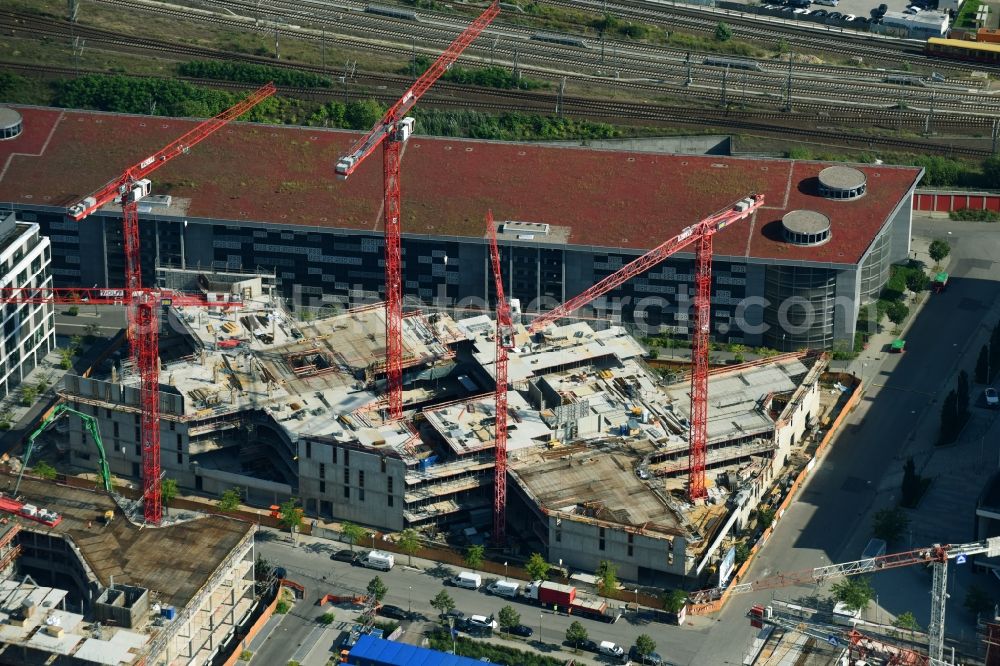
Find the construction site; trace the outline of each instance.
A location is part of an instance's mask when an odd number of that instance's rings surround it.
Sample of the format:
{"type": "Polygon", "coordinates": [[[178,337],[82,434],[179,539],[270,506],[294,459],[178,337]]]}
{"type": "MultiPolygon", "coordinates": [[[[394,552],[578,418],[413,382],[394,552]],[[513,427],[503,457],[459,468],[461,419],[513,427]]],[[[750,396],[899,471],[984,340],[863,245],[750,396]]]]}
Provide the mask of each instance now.
{"type": "MultiPolygon", "coordinates": [[[[601,214],[574,229],[570,205],[550,207],[553,192],[581,197],[599,188],[547,188],[525,214],[509,210],[496,222],[484,203],[519,200],[501,185],[494,198],[467,195],[454,211],[437,190],[414,205],[420,225],[411,229],[402,193],[403,151],[415,127],[409,111],[501,11],[497,2],[484,10],[362,137],[308,130],[330,162],[323,194],[349,190],[363,172],[363,205],[334,197],[320,223],[241,182],[235,191],[213,163],[184,159],[172,168],[201,170],[211,194],[156,198],[152,174],[215,133],[278,92],[270,83],[156,150],[112,161],[125,170],[100,187],[74,179],[48,206],[24,201],[67,132],[68,116],[28,112],[29,125],[0,156],[33,166],[10,179],[0,171],[0,195],[17,190],[15,214],[65,232],[57,241],[75,247],[75,268],[56,268],[84,282],[51,286],[45,264],[37,278],[5,282],[0,297],[8,309],[89,305],[125,310],[127,324],[90,367],[68,373],[8,474],[0,533],[0,663],[233,664],[238,635],[262,605],[253,556],[256,525],[196,511],[169,514],[163,487],[167,479],[185,494],[212,500],[235,488],[242,503],[275,512],[290,502],[320,535],[349,520],[384,534],[414,529],[427,544],[455,549],[482,544],[506,560],[537,553],[569,570],[592,572],[609,560],[630,584],[695,591],[681,606],[695,615],[717,612],[731,595],[921,563],[934,569],[933,621],[923,639],[930,657],[906,646],[886,651],[883,663],[939,663],[944,651],[944,588],[949,558],[1000,552],[997,539],[956,547],[938,546],[745,582],[739,576],[859,395],[861,381],[829,368],[833,342],[853,344],[861,304],[879,293],[894,262],[909,256],[912,192],[921,169],[665,157],[661,169],[683,171],[689,197],[655,196],[618,184],[614,201],[644,203],[620,221],[620,239],[605,240],[610,226],[601,214]],[[645,319],[634,310],[601,317],[603,300],[649,293],[676,298],[645,319]],[[685,356],[664,368],[639,336],[652,331],[685,338],[685,356]],[[741,298],[767,295],[769,304],[748,318],[770,331],[746,337],[734,327],[741,298]],[[469,308],[405,303],[404,295],[425,297],[437,286],[458,296],[484,295],[469,308]],[[712,357],[713,338],[776,346],[746,359],[712,357]],[[782,322],[781,304],[799,298],[818,314],[809,324],[782,322]],[[33,462],[49,446],[61,476],[44,480],[33,462]],[[93,288],[80,258],[90,246],[101,276],[93,288]],[[384,156],[380,187],[367,161],[378,151],[384,156]],[[345,300],[325,307],[324,283],[345,300]]],[[[262,156],[259,129],[228,129],[227,165],[237,144],[262,156]]],[[[783,627],[772,606],[755,605],[753,626],[783,627]]],[[[875,660],[874,638],[854,628],[848,639],[875,660]]],[[[562,151],[531,155],[567,174],[562,151]]],[[[608,153],[587,153],[613,172],[608,153]]],[[[474,145],[500,154],[523,147],[474,145]]],[[[103,124],[81,114],[74,125],[103,124]]]]}

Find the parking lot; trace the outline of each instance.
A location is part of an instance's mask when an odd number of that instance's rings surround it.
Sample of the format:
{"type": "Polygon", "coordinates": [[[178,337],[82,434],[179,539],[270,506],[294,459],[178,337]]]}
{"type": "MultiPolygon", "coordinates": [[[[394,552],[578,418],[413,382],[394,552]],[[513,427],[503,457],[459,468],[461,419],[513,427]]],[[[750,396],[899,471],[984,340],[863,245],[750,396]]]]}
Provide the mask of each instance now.
{"type": "Polygon", "coordinates": [[[836,6],[820,4],[814,0],[807,11],[785,6],[784,0],[762,0],[755,2],[747,0],[748,11],[791,20],[799,20],[864,31],[868,30],[868,20],[871,16],[871,11],[884,3],[888,11],[903,12],[912,0],[828,0],[837,2],[836,6]],[[851,22],[846,18],[851,16],[856,17],[851,22]]]}

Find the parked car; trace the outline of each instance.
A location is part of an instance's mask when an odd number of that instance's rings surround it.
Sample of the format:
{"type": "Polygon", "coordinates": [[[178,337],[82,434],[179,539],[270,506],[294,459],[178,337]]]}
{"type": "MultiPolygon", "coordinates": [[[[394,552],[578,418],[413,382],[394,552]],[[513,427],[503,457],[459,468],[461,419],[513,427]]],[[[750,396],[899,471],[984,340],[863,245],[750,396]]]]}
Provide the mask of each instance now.
{"type": "Polygon", "coordinates": [[[411,613],[397,606],[391,605],[382,605],[377,610],[377,614],[378,614],[391,619],[402,620],[406,620],[411,619],[411,613]]]}
{"type": "Polygon", "coordinates": [[[354,562],[356,555],[356,553],[348,549],[339,550],[332,554],[330,557],[331,560],[346,562],[354,562]]]}
{"type": "Polygon", "coordinates": [[[995,407],[1000,406],[1000,396],[995,388],[990,387],[985,390],[984,395],[984,399],[986,406],[991,407],[995,407]]]}
{"type": "Polygon", "coordinates": [[[511,634],[522,637],[531,637],[533,634],[533,629],[528,626],[523,624],[519,624],[511,628],[509,631],[511,634]]]}
{"type": "Polygon", "coordinates": [[[451,609],[445,613],[441,613],[440,617],[445,620],[452,619],[456,621],[460,620],[464,620],[465,616],[464,612],[457,609],[451,609]]]}
{"type": "Polygon", "coordinates": [[[493,615],[488,616],[478,615],[473,615],[468,618],[468,623],[470,627],[495,630],[499,627],[493,615]]]}
{"type": "Polygon", "coordinates": [[[915,15],[920,13],[923,9],[919,6],[914,4],[910,4],[903,12],[915,15]]]}
{"type": "Polygon", "coordinates": [[[829,13],[827,10],[824,10],[820,9],[822,10],[817,10],[811,15],[816,18],[823,18],[827,17],[829,13]]]}
{"type": "Polygon", "coordinates": [[[843,14],[842,14],[838,12],[831,12],[828,16],[829,19],[838,20],[843,18],[843,14]]]}
{"type": "Polygon", "coordinates": [[[653,666],[663,666],[663,659],[658,653],[654,652],[648,655],[640,655],[636,645],[633,645],[629,650],[629,659],[638,664],[643,664],[653,666]]]}
{"type": "Polygon", "coordinates": [[[591,639],[585,639],[579,642],[578,649],[586,651],[596,653],[599,651],[599,646],[597,642],[591,639]]]}
{"type": "Polygon", "coordinates": [[[852,14],[848,14],[843,16],[843,20],[846,22],[850,22],[854,21],[857,17],[852,14]]]}

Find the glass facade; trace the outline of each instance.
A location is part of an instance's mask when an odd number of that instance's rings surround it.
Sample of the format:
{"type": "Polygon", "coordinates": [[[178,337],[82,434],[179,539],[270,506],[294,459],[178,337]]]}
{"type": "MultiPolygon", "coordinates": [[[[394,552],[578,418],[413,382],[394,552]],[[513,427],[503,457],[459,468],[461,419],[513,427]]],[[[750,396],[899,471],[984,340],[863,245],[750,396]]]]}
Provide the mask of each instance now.
{"type": "Polygon", "coordinates": [[[860,294],[862,301],[866,301],[877,298],[881,290],[889,279],[891,265],[890,256],[891,243],[888,233],[884,232],[877,237],[872,246],[860,269],[861,281],[860,294]]]}
{"type": "Polygon", "coordinates": [[[834,338],[834,313],[836,293],[836,272],[830,269],[793,266],[768,266],[765,271],[765,294],[768,304],[764,311],[764,322],[767,328],[764,334],[764,345],[782,351],[792,351],[804,348],[824,349],[832,346],[834,338]]]}

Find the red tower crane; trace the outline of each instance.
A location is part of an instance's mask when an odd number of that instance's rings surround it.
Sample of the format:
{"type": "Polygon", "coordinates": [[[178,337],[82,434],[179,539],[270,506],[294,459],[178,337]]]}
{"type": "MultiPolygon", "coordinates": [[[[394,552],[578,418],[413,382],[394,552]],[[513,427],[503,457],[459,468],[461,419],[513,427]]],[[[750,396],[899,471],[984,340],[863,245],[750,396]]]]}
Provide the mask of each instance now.
{"type": "Polygon", "coordinates": [[[688,497],[693,501],[707,496],[705,485],[705,461],[707,438],[708,348],[709,344],[712,241],[714,234],[730,224],[748,217],[764,204],[764,195],[751,195],[693,225],[686,227],[681,233],[619,269],[572,299],[534,319],[529,327],[529,331],[536,332],[649,269],[692,243],[696,244],[694,312],[695,316],[692,332],[692,354],[691,401],[688,497]]]}
{"type": "Polygon", "coordinates": [[[138,221],[138,202],[151,191],[147,176],[174,158],[183,154],[232,120],[240,116],[276,92],[274,84],[268,83],[238,103],[216,116],[201,123],[157,152],[134,165],[93,193],[68,209],[68,216],[78,221],[111,201],[120,200],[123,213],[123,239],[125,254],[125,285],[120,298],[127,304],[128,334],[132,359],[141,377],[141,427],[142,471],[145,520],[151,524],[159,524],[162,517],[160,490],[158,367],[158,318],[155,313],[153,291],[142,291],[138,221]]]}
{"type": "Polygon", "coordinates": [[[498,545],[505,543],[506,517],[507,429],[508,350],[514,346],[514,327],[512,321],[510,307],[505,296],[495,227],[491,210],[487,215],[487,229],[490,239],[490,254],[492,270],[495,282],[497,302],[496,311],[496,350],[495,373],[496,381],[495,404],[496,417],[495,426],[495,470],[494,539],[498,545]]]}
{"type": "Polygon", "coordinates": [[[347,179],[363,161],[381,145],[383,149],[384,189],[384,206],[386,317],[386,366],[389,410],[390,418],[397,419],[402,417],[402,359],[401,230],[400,155],[402,146],[411,134],[414,120],[405,116],[409,111],[499,13],[499,0],[494,0],[485,11],[469,25],[386,113],[380,121],[352,147],[351,152],[337,162],[335,169],[338,179],[347,179]]]}
{"type": "Polygon", "coordinates": [[[142,447],[144,518],[148,524],[158,525],[162,517],[159,436],[158,337],[159,331],[159,319],[156,306],[174,305],[181,306],[215,306],[228,307],[239,304],[239,300],[210,302],[205,297],[162,290],[141,289],[135,290],[94,288],[88,289],[62,288],[28,288],[0,288],[0,303],[17,306],[27,304],[66,304],[125,305],[136,310],[132,339],[136,341],[140,382],[141,433],[142,447]]]}

